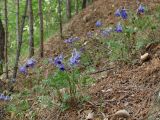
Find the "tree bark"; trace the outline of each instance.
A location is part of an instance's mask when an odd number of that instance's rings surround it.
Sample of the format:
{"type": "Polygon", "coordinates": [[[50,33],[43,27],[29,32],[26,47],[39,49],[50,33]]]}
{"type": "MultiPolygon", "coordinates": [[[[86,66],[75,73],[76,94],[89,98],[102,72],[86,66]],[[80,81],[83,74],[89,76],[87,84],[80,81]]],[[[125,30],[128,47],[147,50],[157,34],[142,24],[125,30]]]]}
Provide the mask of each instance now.
{"type": "Polygon", "coordinates": [[[16,37],[17,41],[17,45],[18,44],[19,38],[19,0],[16,0],[16,35],[17,39],[16,37]]]}
{"type": "Polygon", "coordinates": [[[78,13],[78,0],[75,0],[75,9],[77,15],[78,13]]]}
{"type": "Polygon", "coordinates": [[[27,12],[28,4],[28,0],[26,0],[26,3],[24,13],[22,17],[22,20],[20,28],[20,32],[19,36],[17,49],[16,54],[16,58],[14,68],[13,75],[13,79],[16,79],[17,73],[18,65],[20,54],[22,43],[23,33],[23,29],[25,24],[25,20],[27,12]]]}
{"type": "Polygon", "coordinates": [[[32,0],[28,0],[28,5],[29,9],[28,7],[29,13],[29,35],[30,33],[29,38],[29,58],[31,58],[34,54],[34,35],[33,22],[33,15],[32,4],[32,0]]]}
{"type": "Polygon", "coordinates": [[[0,76],[3,72],[3,67],[4,53],[5,39],[5,33],[4,29],[1,18],[0,16],[0,76]]]}
{"type": "Polygon", "coordinates": [[[38,0],[39,11],[40,25],[40,57],[43,57],[43,47],[44,49],[43,45],[44,38],[43,34],[44,36],[43,27],[43,18],[42,5],[42,0],[38,0]]]}
{"type": "Polygon", "coordinates": [[[87,2],[87,0],[83,0],[82,3],[82,9],[86,8],[87,2]]]}
{"type": "Polygon", "coordinates": [[[61,40],[63,38],[62,27],[62,22],[61,9],[61,0],[58,0],[58,10],[59,20],[60,32],[61,40]]]}
{"type": "Polygon", "coordinates": [[[4,2],[4,6],[5,20],[5,69],[6,75],[6,79],[8,79],[8,16],[7,3],[9,1],[5,0],[4,2]]]}
{"type": "Polygon", "coordinates": [[[71,0],[66,0],[66,11],[67,19],[69,20],[71,17],[71,0]]]}

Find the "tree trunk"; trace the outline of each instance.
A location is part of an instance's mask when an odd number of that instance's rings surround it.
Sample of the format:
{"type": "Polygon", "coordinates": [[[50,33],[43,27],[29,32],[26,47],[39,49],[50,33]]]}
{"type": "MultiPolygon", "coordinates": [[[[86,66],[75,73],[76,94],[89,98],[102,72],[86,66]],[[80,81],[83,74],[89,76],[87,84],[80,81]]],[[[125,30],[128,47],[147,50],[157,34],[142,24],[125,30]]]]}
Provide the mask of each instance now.
{"type": "Polygon", "coordinates": [[[69,20],[71,17],[71,0],[66,0],[66,11],[67,19],[69,20]]]}
{"type": "Polygon", "coordinates": [[[20,54],[22,43],[23,33],[23,29],[25,24],[25,20],[27,12],[28,4],[28,0],[26,0],[26,3],[24,13],[22,17],[22,20],[20,28],[20,32],[19,36],[17,49],[16,53],[16,57],[14,69],[13,74],[13,78],[15,81],[17,73],[18,65],[20,54]]]}
{"type": "Polygon", "coordinates": [[[0,16],[0,76],[3,72],[3,67],[4,53],[5,39],[5,33],[4,29],[1,18],[0,16]]]}
{"type": "Polygon", "coordinates": [[[62,29],[62,22],[61,9],[61,0],[58,0],[58,9],[59,21],[60,28],[60,32],[61,40],[63,38],[62,29]]]}
{"type": "Polygon", "coordinates": [[[5,9],[4,7],[5,19],[5,69],[6,75],[6,79],[8,79],[8,15],[7,4],[7,0],[4,1],[4,5],[5,9]]]}
{"type": "Polygon", "coordinates": [[[43,57],[43,40],[44,42],[43,37],[44,39],[43,34],[43,18],[42,5],[42,0],[38,0],[39,11],[40,25],[40,57],[43,57]]]}
{"type": "Polygon", "coordinates": [[[78,0],[75,0],[75,9],[77,15],[78,13],[78,0]]]}
{"type": "Polygon", "coordinates": [[[87,0],[83,0],[82,3],[82,9],[86,8],[87,0]]]}
{"type": "MultiPolygon", "coordinates": [[[[18,49],[20,38],[20,30],[19,26],[20,28],[19,23],[19,0],[16,0],[16,30],[17,44],[17,51],[18,49]]],[[[16,77],[18,65],[17,57],[18,53],[16,53],[16,58],[15,65],[13,73],[13,77],[15,80],[16,77]]],[[[19,58],[19,57],[18,56],[18,58],[19,58]]]]}
{"type": "Polygon", "coordinates": [[[29,58],[31,58],[34,54],[34,35],[33,22],[33,15],[32,4],[32,0],[28,0],[28,4],[29,10],[28,8],[29,12],[29,32],[30,36],[29,37],[29,58]]]}
{"type": "Polygon", "coordinates": [[[17,39],[16,37],[17,41],[17,45],[18,44],[19,38],[19,0],[16,0],[16,35],[17,39]]]}

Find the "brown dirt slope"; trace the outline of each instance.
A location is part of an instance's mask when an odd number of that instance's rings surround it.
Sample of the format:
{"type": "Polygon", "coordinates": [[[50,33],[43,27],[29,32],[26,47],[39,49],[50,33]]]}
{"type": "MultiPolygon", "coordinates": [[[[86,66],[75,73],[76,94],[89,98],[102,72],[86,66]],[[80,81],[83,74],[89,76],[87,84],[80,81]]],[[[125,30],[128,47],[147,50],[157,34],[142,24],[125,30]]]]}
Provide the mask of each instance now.
{"type": "MultiPolygon", "coordinates": [[[[114,13],[116,9],[122,6],[123,6],[128,9],[136,10],[139,4],[137,1],[138,0],[130,0],[132,1],[127,0],[123,0],[119,1],[115,0],[95,0],[95,2],[82,11],[77,15],[76,15],[71,19],[69,23],[65,24],[63,29],[64,39],[70,36],[78,36],[82,39],[81,40],[87,39],[85,38],[88,31],[95,31],[98,29],[95,27],[95,23],[97,20],[101,20],[103,23],[103,27],[108,27],[106,26],[111,25],[117,23],[118,19],[114,17],[114,13]]],[[[60,53],[60,52],[64,52],[68,51],[68,48],[60,38],[58,35],[54,36],[49,39],[49,40],[45,45],[45,55],[48,56],[53,56],[60,53]]],[[[147,6],[149,7],[149,10],[155,9],[155,5],[156,6],[160,4],[160,0],[139,0],[147,6]]]]}
{"type": "Polygon", "coordinates": [[[80,109],[73,109],[61,114],[61,115],[58,120],[84,120],[86,116],[86,111],[92,110],[94,113],[94,120],[104,120],[104,114],[106,117],[106,119],[113,120],[117,120],[115,119],[114,118],[114,114],[119,110],[124,109],[128,111],[130,115],[130,120],[146,120],[150,118],[152,120],[159,118],[159,113],[157,113],[160,109],[157,109],[157,98],[156,98],[158,93],[160,89],[160,53],[159,55],[160,49],[160,44],[153,49],[150,51],[154,54],[153,55],[151,60],[145,63],[144,63],[140,66],[136,66],[132,67],[128,66],[115,67],[114,69],[93,75],[92,77],[97,78],[97,83],[89,89],[91,97],[93,98],[89,102],[84,104],[84,106],[80,109]]]}

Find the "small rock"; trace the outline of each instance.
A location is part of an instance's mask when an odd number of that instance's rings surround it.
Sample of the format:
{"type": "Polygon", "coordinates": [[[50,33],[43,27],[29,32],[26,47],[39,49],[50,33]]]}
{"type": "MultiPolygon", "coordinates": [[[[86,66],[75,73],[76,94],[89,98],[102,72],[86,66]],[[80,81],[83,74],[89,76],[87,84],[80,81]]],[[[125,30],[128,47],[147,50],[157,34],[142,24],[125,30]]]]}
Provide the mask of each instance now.
{"type": "Polygon", "coordinates": [[[91,16],[92,15],[88,14],[86,15],[82,18],[84,22],[88,22],[91,17],[91,16]]]}
{"type": "Polygon", "coordinates": [[[86,120],[93,120],[94,117],[94,113],[92,112],[90,112],[86,118],[86,120]]]}
{"type": "Polygon", "coordinates": [[[113,91],[113,89],[111,88],[106,90],[100,90],[104,93],[113,91]]]}
{"type": "Polygon", "coordinates": [[[66,88],[63,88],[58,91],[63,95],[66,93],[66,88]]]}
{"type": "Polygon", "coordinates": [[[88,44],[88,41],[87,41],[83,43],[84,46],[88,44]]]}
{"type": "Polygon", "coordinates": [[[140,59],[142,60],[140,61],[145,61],[149,59],[150,58],[149,53],[144,53],[146,54],[142,55],[140,59]]]}
{"type": "Polygon", "coordinates": [[[120,110],[115,113],[114,118],[129,118],[130,115],[129,115],[128,111],[124,109],[125,110],[120,110]]]}

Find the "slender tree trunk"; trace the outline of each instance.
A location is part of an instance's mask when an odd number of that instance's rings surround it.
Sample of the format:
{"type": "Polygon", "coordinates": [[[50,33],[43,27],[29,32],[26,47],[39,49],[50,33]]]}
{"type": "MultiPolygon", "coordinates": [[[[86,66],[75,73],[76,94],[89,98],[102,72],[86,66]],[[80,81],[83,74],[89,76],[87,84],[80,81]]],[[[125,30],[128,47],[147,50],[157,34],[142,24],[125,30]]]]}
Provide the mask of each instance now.
{"type": "Polygon", "coordinates": [[[43,18],[42,5],[42,0],[38,0],[38,5],[39,3],[38,7],[39,5],[39,11],[40,25],[40,57],[43,57],[43,43],[44,39],[43,32],[43,18]]]}
{"type": "Polygon", "coordinates": [[[6,79],[8,79],[8,16],[7,3],[9,1],[5,0],[4,2],[4,6],[5,20],[5,69],[6,75],[6,79]]]}
{"type": "Polygon", "coordinates": [[[87,0],[83,0],[82,3],[82,9],[86,8],[87,0]]]}
{"type": "Polygon", "coordinates": [[[3,61],[1,57],[0,58],[0,75],[4,74],[3,73],[3,61]]]}
{"type": "Polygon", "coordinates": [[[29,58],[31,58],[34,54],[34,35],[33,22],[33,15],[32,4],[32,0],[28,0],[28,4],[29,10],[28,8],[29,12],[29,34],[30,32],[29,41],[29,58]]]}
{"type": "Polygon", "coordinates": [[[3,74],[3,67],[4,53],[5,39],[5,33],[4,28],[2,23],[1,16],[0,17],[0,75],[3,74]]]}
{"type": "Polygon", "coordinates": [[[75,9],[77,15],[78,13],[78,0],[75,0],[75,9]]]}
{"type": "MultiPolygon", "coordinates": [[[[18,51],[18,47],[20,39],[20,30],[19,26],[20,28],[19,23],[19,0],[16,0],[16,29],[17,43],[17,49],[18,51]]],[[[16,53],[16,58],[15,65],[13,73],[13,77],[15,80],[16,77],[18,65],[17,57],[18,53],[16,53]]]]}
{"type": "Polygon", "coordinates": [[[61,0],[58,0],[58,10],[59,20],[60,30],[60,34],[61,38],[63,38],[62,27],[62,22],[61,9],[61,0]]]}
{"type": "Polygon", "coordinates": [[[17,39],[16,37],[17,41],[17,45],[18,44],[19,38],[19,0],[16,0],[16,35],[17,39]]]}
{"type": "Polygon", "coordinates": [[[25,20],[27,12],[28,4],[28,0],[26,0],[26,3],[23,16],[22,15],[22,20],[20,28],[20,35],[19,36],[17,49],[16,53],[16,57],[14,69],[13,74],[13,78],[15,81],[17,74],[18,65],[20,54],[22,44],[23,30],[25,24],[25,20]]]}
{"type": "Polygon", "coordinates": [[[69,20],[71,17],[71,0],[66,0],[66,11],[67,19],[69,20]]]}

